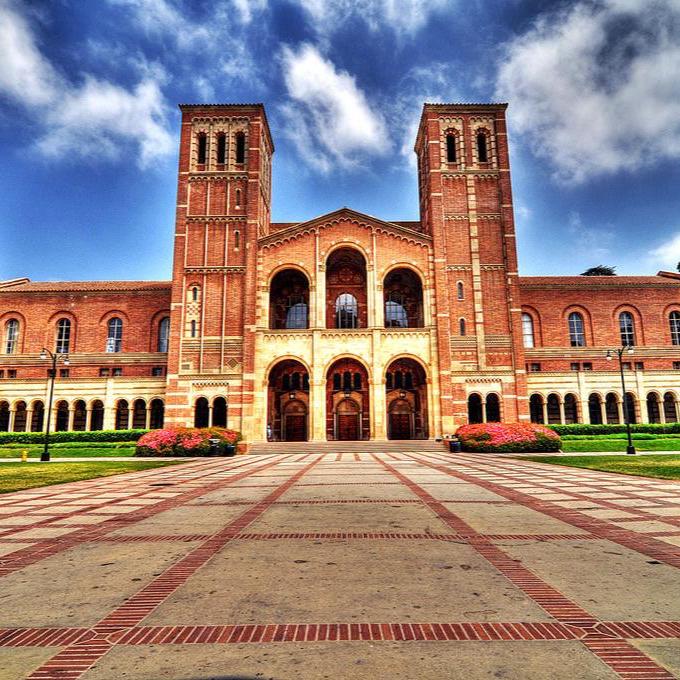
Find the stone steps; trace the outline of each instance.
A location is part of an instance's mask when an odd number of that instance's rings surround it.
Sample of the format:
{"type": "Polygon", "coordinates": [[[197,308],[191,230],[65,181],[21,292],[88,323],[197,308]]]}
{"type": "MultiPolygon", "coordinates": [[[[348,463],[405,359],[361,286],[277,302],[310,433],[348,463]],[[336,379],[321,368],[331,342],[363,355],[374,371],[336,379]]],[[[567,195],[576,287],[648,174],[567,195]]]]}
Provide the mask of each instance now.
{"type": "Polygon", "coordinates": [[[256,454],[293,453],[307,454],[312,453],[415,453],[432,452],[441,453],[445,451],[444,444],[432,440],[409,440],[405,441],[338,441],[316,442],[254,442],[249,446],[248,453],[256,454]]]}

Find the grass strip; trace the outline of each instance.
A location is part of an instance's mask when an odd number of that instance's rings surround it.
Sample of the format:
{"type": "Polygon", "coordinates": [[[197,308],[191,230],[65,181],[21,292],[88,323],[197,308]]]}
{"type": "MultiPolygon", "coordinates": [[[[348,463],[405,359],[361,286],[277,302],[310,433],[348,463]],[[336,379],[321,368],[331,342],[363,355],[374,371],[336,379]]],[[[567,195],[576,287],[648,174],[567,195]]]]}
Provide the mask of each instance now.
{"type": "MultiPolygon", "coordinates": [[[[680,480],[680,455],[649,455],[641,456],[616,455],[612,456],[522,456],[518,458],[537,462],[577,468],[582,468],[631,475],[676,480],[680,480]]],[[[680,492],[680,485],[677,490],[680,492]]]]}
{"type": "Polygon", "coordinates": [[[93,461],[30,463],[10,462],[0,464],[0,493],[6,493],[20,490],[125,473],[151,469],[186,462],[178,461],[157,460],[159,461],[93,461]]]}

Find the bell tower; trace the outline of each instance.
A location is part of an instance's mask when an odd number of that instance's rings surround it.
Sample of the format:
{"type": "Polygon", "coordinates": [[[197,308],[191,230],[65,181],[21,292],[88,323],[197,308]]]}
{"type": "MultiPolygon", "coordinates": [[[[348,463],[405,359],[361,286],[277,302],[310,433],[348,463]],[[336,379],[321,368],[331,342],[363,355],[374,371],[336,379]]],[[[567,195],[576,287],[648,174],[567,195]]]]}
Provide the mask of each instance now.
{"type": "Polygon", "coordinates": [[[274,148],[264,108],[261,104],[246,105],[230,104],[206,105],[180,105],[182,114],[171,307],[171,329],[168,362],[166,418],[169,424],[193,422],[196,399],[205,399],[201,425],[225,425],[213,418],[212,403],[217,397],[227,400],[226,419],[221,406],[219,421],[241,431],[244,412],[252,402],[257,250],[257,239],[269,233],[271,202],[271,164],[274,148]]]}
{"type": "Polygon", "coordinates": [[[453,432],[457,426],[468,421],[468,399],[470,395],[496,393],[504,407],[500,417],[504,421],[528,420],[525,367],[521,339],[521,317],[509,158],[504,104],[424,104],[415,147],[418,165],[421,222],[424,229],[432,236],[436,293],[437,339],[441,378],[441,413],[444,432],[453,432]]]}

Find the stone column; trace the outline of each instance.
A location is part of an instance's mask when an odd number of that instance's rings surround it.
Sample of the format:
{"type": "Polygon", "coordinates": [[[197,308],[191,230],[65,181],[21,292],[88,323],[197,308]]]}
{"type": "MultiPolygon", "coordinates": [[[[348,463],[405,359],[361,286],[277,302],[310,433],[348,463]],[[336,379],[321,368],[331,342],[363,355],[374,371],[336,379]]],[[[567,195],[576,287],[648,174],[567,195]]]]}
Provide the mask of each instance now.
{"type": "Polygon", "coordinates": [[[8,431],[13,433],[15,422],[16,410],[13,406],[9,412],[9,418],[8,431]]]}
{"type": "Polygon", "coordinates": [[[559,402],[560,420],[560,424],[565,424],[566,422],[565,411],[565,407],[563,398],[560,398],[559,402]]]}
{"type": "Polygon", "coordinates": [[[316,380],[316,372],[314,378],[310,380],[310,406],[309,413],[311,417],[310,440],[321,441],[326,440],[326,385],[325,380],[316,380]]]}
{"type": "Polygon", "coordinates": [[[601,398],[600,403],[600,407],[602,423],[605,424],[607,423],[606,408],[606,400],[601,398]]]}
{"type": "Polygon", "coordinates": [[[26,411],[26,421],[25,430],[26,432],[30,432],[32,431],[33,409],[32,407],[28,407],[26,411]]]}
{"type": "Polygon", "coordinates": [[[619,423],[622,424],[625,422],[624,414],[624,410],[623,403],[622,399],[617,397],[617,406],[619,423]]]}
{"type": "Polygon", "coordinates": [[[75,408],[71,405],[68,410],[68,423],[67,430],[69,431],[73,431],[74,425],[75,408]]]}
{"type": "Polygon", "coordinates": [[[145,419],[145,429],[150,429],[151,413],[151,409],[149,404],[147,403],[145,419]]]}
{"type": "Polygon", "coordinates": [[[92,410],[91,406],[87,406],[86,411],[86,419],[85,430],[90,432],[91,428],[92,410]]]}
{"type": "Polygon", "coordinates": [[[547,403],[547,399],[543,398],[542,401],[543,425],[548,423],[548,414],[547,403]]]}

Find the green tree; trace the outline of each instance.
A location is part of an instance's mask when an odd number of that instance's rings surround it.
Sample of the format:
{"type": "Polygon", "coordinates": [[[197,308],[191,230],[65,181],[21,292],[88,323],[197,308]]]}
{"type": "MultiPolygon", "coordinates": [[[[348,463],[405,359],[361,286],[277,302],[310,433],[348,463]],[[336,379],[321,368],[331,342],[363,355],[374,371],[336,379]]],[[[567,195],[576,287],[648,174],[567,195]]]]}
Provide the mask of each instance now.
{"type": "MultiPolygon", "coordinates": [[[[616,276],[616,267],[611,266],[599,265],[598,266],[592,267],[581,273],[582,276],[616,276]]],[[[680,262],[679,265],[680,268],[680,262]]]]}

